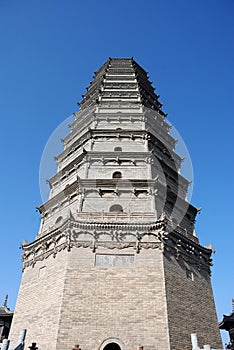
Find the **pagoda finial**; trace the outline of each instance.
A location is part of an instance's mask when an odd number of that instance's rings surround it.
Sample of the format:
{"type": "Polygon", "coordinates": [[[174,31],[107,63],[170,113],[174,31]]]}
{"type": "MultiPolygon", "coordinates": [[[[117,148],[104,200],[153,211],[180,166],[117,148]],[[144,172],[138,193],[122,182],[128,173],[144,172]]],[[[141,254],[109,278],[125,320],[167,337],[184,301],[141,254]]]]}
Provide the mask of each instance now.
{"type": "Polygon", "coordinates": [[[234,298],[232,298],[232,313],[234,313],[234,298]]]}
{"type": "Polygon", "coordinates": [[[6,294],[4,301],[3,306],[7,308],[8,294],[6,294]]]}

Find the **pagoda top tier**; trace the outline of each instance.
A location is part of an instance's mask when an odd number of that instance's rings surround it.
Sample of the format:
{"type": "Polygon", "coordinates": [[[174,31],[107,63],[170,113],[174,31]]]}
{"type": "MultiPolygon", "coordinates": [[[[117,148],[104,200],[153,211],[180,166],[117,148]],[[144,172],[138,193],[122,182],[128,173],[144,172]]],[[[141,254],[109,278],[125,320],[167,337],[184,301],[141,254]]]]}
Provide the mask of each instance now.
{"type": "Polygon", "coordinates": [[[155,110],[163,116],[166,114],[162,110],[162,103],[158,102],[159,95],[155,94],[154,89],[151,82],[149,81],[147,73],[133,58],[109,58],[95,73],[92,81],[87,89],[86,94],[82,95],[83,99],[79,104],[81,109],[89,108],[97,104],[119,102],[125,102],[135,104],[140,104],[148,108],[155,110]]]}

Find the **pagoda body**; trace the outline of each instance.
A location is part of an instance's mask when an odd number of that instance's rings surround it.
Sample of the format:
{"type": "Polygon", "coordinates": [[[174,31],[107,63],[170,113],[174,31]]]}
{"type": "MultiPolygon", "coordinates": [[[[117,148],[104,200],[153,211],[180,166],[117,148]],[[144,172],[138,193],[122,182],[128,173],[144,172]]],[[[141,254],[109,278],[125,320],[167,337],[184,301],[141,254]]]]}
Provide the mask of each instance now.
{"type": "Polygon", "coordinates": [[[221,348],[221,344],[210,279],[211,251],[200,244],[194,232],[194,222],[198,210],[187,202],[186,196],[189,183],[180,173],[182,158],[174,152],[176,140],[170,135],[170,126],[166,120],[166,116],[145,71],[132,59],[110,58],[95,74],[75,116],[68,135],[63,141],[65,150],[57,156],[57,173],[49,179],[50,195],[49,200],[37,208],[41,215],[40,229],[35,241],[23,245],[23,274],[10,337],[14,341],[23,327],[27,329],[26,345],[35,342],[40,350],[68,350],[78,343],[82,350],[133,350],[143,346],[145,350],[166,349],[180,350],[190,343],[190,333],[198,333],[199,343],[209,344],[214,348],[221,348]]]}

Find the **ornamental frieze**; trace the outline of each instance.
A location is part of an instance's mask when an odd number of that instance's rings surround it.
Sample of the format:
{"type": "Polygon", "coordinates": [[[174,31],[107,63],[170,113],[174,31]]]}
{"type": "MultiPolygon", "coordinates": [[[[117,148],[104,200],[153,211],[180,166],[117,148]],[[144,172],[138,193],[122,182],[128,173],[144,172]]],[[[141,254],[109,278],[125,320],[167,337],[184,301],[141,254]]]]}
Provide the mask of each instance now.
{"type": "Polygon", "coordinates": [[[210,250],[203,247],[175,231],[167,232],[166,230],[165,219],[150,225],[138,224],[139,225],[126,224],[122,225],[108,224],[91,224],[78,222],[68,219],[65,223],[55,230],[31,243],[24,244],[22,257],[23,263],[23,269],[30,266],[34,266],[37,262],[46,259],[52,255],[55,259],[59,252],[65,249],[69,252],[73,248],[89,248],[94,252],[100,248],[104,248],[112,250],[122,250],[132,248],[134,253],[139,253],[143,249],[160,249],[164,254],[172,256],[177,260],[182,259],[197,267],[200,270],[210,271],[210,266],[212,263],[210,250]]]}

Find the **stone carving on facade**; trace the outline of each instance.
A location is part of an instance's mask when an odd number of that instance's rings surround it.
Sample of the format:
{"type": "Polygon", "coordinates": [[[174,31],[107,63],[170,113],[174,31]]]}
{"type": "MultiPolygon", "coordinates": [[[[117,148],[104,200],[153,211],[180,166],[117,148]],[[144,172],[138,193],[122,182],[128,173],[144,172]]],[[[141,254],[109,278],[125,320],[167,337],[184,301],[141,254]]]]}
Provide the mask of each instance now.
{"type": "Polygon", "coordinates": [[[23,265],[23,269],[29,266],[35,266],[36,262],[46,259],[51,255],[55,258],[59,252],[65,249],[69,251],[75,247],[91,248],[94,253],[100,247],[111,249],[120,249],[133,248],[138,254],[143,249],[162,249],[177,259],[182,259],[189,262],[199,268],[199,270],[203,269],[207,271],[207,267],[211,266],[212,262],[210,258],[210,250],[205,248],[201,251],[200,246],[192,241],[188,239],[182,238],[176,239],[175,231],[168,233],[166,230],[168,219],[163,215],[161,220],[150,225],[138,224],[139,225],[129,224],[91,223],[81,223],[68,219],[61,226],[32,244],[23,245],[24,252],[22,255],[23,265]],[[102,236],[109,237],[108,240],[102,241],[102,236]],[[86,240],[80,240],[81,235],[86,237],[86,240]]]}

